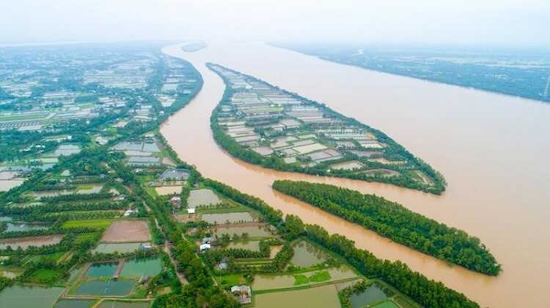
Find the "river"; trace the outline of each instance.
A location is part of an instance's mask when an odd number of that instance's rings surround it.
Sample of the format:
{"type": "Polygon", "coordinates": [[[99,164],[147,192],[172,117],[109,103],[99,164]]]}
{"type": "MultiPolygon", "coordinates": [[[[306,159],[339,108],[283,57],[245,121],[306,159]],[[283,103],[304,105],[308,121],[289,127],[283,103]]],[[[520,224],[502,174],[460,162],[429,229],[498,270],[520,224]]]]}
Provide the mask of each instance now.
{"type": "Polygon", "coordinates": [[[498,307],[550,307],[550,297],[543,295],[550,283],[550,233],[547,226],[550,216],[550,105],[522,99],[371,71],[321,60],[317,58],[255,42],[224,44],[215,42],[199,52],[185,53],[176,45],[164,47],[162,52],[191,61],[204,77],[204,88],[189,105],[170,118],[160,130],[182,159],[196,166],[202,174],[260,198],[286,213],[299,215],[306,223],[319,224],[332,233],[342,234],[355,241],[357,247],[369,250],[380,258],[403,261],[412,268],[465,294],[483,306],[498,307]],[[256,77],[308,98],[324,103],[335,110],[381,130],[441,172],[448,180],[448,189],[441,197],[389,185],[287,173],[257,167],[232,158],[217,146],[211,135],[209,120],[212,111],[222,97],[224,85],[219,77],[204,66],[205,62],[214,62],[256,77]],[[269,186],[275,179],[289,179],[328,183],[382,196],[401,203],[412,210],[465,231],[480,238],[503,265],[504,272],[496,278],[482,275],[443,262],[392,242],[362,228],[273,191],[269,186]]]}

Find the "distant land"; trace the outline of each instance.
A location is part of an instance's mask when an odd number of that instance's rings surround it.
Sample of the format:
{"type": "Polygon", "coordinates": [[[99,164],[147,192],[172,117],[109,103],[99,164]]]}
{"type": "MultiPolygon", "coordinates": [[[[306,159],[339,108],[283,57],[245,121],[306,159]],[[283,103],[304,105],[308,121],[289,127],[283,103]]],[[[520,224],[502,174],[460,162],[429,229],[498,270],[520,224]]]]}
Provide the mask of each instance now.
{"type": "Polygon", "coordinates": [[[511,49],[469,49],[443,48],[415,48],[411,47],[403,48],[374,47],[355,45],[334,45],[276,44],[271,45],[292,50],[331,61],[365,68],[382,72],[476,89],[510,95],[550,103],[550,53],[542,51],[511,49]]]}

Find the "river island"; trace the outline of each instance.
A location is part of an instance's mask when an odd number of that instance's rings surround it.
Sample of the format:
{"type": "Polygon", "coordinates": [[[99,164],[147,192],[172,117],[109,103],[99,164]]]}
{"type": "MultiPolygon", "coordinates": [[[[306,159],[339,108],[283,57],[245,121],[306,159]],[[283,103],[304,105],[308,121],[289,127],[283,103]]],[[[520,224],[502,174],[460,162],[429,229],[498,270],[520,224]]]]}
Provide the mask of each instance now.
{"type": "MultiPolygon", "coordinates": [[[[208,64],[209,68],[219,74],[226,84],[226,90],[222,99],[212,114],[211,125],[215,140],[230,154],[247,162],[278,170],[339,177],[391,184],[440,195],[445,189],[446,183],[443,176],[424,161],[416,157],[384,133],[358,121],[340,114],[324,105],[284,90],[253,77],[215,64],[208,64]]],[[[370,109],[364,112],[375,112],[370,109]]]]}

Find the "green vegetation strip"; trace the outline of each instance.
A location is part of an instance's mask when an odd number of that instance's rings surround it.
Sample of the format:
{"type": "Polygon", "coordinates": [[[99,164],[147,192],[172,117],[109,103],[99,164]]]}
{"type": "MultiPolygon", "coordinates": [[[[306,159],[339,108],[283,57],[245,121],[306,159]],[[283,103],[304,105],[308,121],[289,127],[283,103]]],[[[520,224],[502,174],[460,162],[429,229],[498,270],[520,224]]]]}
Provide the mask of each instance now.
{"type": "Polygon", "coordinates": [[[455,229],[411,211],[398,204],[374,195],[364,195],[359,192],[330,185],[282,180],[273,182],[274,189],[308,203],[321,209],[355,223],[397,242],[446,261],[463,266],[468,269],[490,275],[498,275],[502,269],[494,257],[477,238],[469,236],[466,232],[455,229]]]}

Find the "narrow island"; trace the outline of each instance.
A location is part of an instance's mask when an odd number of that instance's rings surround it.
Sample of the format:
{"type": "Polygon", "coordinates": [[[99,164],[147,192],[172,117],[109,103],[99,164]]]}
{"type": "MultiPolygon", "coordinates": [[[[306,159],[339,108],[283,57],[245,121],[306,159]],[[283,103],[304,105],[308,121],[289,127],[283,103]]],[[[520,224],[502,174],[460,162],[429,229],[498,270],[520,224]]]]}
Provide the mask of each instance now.
{"type": "Polygon", "coordinates": [[[465,232],[451,227],[411,211],[399,204],[375,195],[365,195],[359,192],[326,184],[317,184],[300,181],[277,180],[272,184],[275,190],[303,201],[339,217],[362,226],[394,241],[445,261],[462,266],[470,270],[493,276],[498,275],[501,271],[501,266],[478,238],[470,236],[465,232]]]}
{"type": "Polygon", "coordinates": [[[441,194],[445,189],[446,183],[442,175],[382,132],[353,119],[340,114],[320,103],[312,101],[274,86],[250,76],[235,71],[216,64],[206,64],[209,68],[221,76],[226,84],[226,88],[223,98],[213,112],[211,119],[211,126],[215,141],[232,155],[250,163],[277,170],[346,178],[391,184],[435,194],[441,194]]]}

